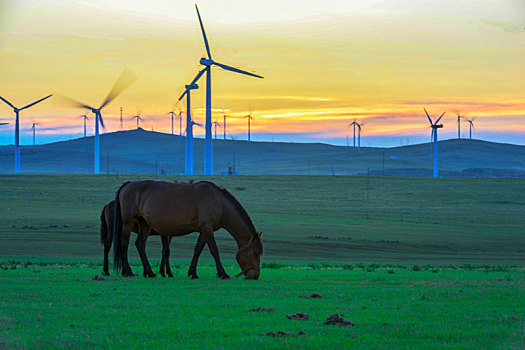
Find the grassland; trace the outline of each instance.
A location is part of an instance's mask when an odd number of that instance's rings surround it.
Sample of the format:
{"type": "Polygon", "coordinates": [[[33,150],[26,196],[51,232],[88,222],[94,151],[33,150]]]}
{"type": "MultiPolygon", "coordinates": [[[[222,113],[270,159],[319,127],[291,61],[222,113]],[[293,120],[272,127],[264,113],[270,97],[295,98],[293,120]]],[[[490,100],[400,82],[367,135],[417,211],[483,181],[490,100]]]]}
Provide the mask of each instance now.
{"type": "MultiPolygon", "coordinates": [[[[445,179],[318,176],[248,176],[236,177],[218,176],[210,179],[227,187],[247,209],[259,231],[263,231],[266,260],[296,262],[326,261],[355,262],[398,262],[444,264],[452,263],[495,264],[522,264],[525,260],[525,238],[522,231],[525,226],[525,179],[445,179]]],[[[102,207],[114,197],[115,191],[122,182],[147,176],[36,175],[4,176],[0,177],[1,206],[3,214],[0,218],[0,256],[68,256],[89,258],[99,257],[101,252],[98,244],[99,218],[102,207]]],[[[173,239],[172,257],[185,259],[191,256],[196,236],[190,236],[173,239]]],[[[232,260],[236,247],[230,235],[222,230],[217,232],[218,245],[223,256],[232,260]]],[[[159,258],[159,239],[153,236],[148,244],[150,256],[159,258]]],[[[159,176],[163,181],[190,180],[182,176],[159,176]]]]}
{"type": "MultiPolygon", "coordinates": [[[[283,347],[302,348],[500,348],[517,349],[525,347],[525,252],[524,179],[444,179],[325,176],[247,176],[206,178],[226,186],[244,205],[258,229],[264,231],[265,257],[260,281],[217,281],[209,252],[204,252],[199,265],[199,281],[188,281],[186,273],[196,236],[178,237],[171,243],[175,277],[171,279],[122,278],[113,276],[105,281],[93,280],[101,271],[101,248],[98,243],[99,216],[103,205],[112,199],[116,189],[122,182],[147,176],[35,175],[1,175],[0,180],[0,296],[0,348],[279,348],[283,347]],[[325,325],[326,317],[336,313],[356,324],[348,327],[325,325]],[[308,314],[309,321],[291,320],[286,317],[299,312],[308,314]],[[322,298],[300,298],[317,292],[322,298]],[[259,308],[275,309],[269,312],[249,310],[259,308]],[[266,335],[280,331],[289,336],[266,335]]],[[[222,230],[217,232],[217,240],[228,274],[233,275],[240,271],[233,259],[236,247],[230,235],[222,230]]],[[[158,238],[152,237],[148,243],[148,253],[157,270],[160,253],[158,238]]],[[[134,248],[130,250],[135,273],[141,272],[134,248]]],[[[158,176],[165,181],[191,180],[183,176],[158,176]]]]}
{"type": "MultiPolygon", "coordinates": [[[[302,349],[378,348],[467,349],[519,349],[525,347],[525,289],[524,270],[515,268],[477,269],[470,267],[455,269],[434,268],[406,269],[372,266],[361,267],[347,265],[339,268],[322,267],[318,264],[303,267],[276,265],[263,269],[261,281],[219,281],[215,279],[215,269],[208,263],[204,263],[198,281],[187,280],[185,267],[176,267],[173,279],[118,278],[101,281],[92,280],[101,268],[99,264],[75,259],[31,259],[18,262],[3,260],[0,272],[0,292],[3,298],[0,308],[0,348],[114,348],[271,349],[287,347],[302,349]],[[323,324],[328,316],[336,313],[356,325],[346,327],[323,324]],[[299,312],[307,314],[310,320],[296,320],[286,318],[299,312]],[[323,298],[300,298],[317,292],[323,298]],[[262,307],[271,311],[249,311],[262,307]]],[[[226,269],[232,273],[238,268],[228,263],[226,269]]]]}

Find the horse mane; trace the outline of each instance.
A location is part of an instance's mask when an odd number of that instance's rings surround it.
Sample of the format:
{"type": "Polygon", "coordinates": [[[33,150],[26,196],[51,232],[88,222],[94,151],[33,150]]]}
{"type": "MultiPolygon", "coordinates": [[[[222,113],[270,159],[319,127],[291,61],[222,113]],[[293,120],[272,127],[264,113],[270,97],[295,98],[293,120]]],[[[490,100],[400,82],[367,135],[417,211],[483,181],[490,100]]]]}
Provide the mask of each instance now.
{"type": "Polygon", "coordinates": [[[248,225],[249,228],[252,233],[252,236],[257,236],[257,233],[254,225],[250,217],[244,208],[240,203],[226,188],[217,186],[215,183],[208,181],[200,181],[196,183],[205,183],[211,185],[225,195],[236,208],[242,217],[248,225]]]}

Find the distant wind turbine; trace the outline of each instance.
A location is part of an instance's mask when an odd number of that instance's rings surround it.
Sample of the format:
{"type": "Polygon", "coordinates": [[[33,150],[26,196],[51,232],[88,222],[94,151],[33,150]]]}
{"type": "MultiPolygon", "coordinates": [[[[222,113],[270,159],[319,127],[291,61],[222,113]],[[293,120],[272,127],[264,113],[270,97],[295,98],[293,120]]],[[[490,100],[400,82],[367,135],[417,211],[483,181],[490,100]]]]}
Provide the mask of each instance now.
{"type": "Polygon", "coordinates": [[[112,88],[99,108],[95,108],[68,98],[70,104],[76,107],[88,109],[92,111],[95,115],[95,140],[94,163],[94,174],[100,174],[100,151],[99,128],[99,123],[104,129],[104,123],[101,114],[101,110],[133,83],[138,78],[129,69],[125,69],[120,76],[112,88]]]}
{"type": "Polygon", "coordinates": [[[248,142],[251,142],[251,120],[253,120],[253,117],[251,115],[251,111],[250,114],[249,114],[243,118],[246,118],[248,121],[248,142]]]}
{"type": "Polygon", "coordinates": [[[199,11],[197,5],[195,5],[200,25],[207,54],[207,58],[200,58],[200,64],[205,66],[204,70],[207,74],[206,99],[206,112],[205,135],[205,148],[204,171],[204,175],[213,175],[213,167],[212,130],[212,113],[211,90],[211,66],[217,66],[226,70],[259,78],[264,78],[258,75],[229,66],[216,62],[212,58],[211,52],[199,11]]]}
{"type": "Polygon", "coordinates": [[[466,121],[469,123],[469,139],[472,140],[472,130],[474,127],[473,121],[476,119],[474,118],[471,119],[466,121]]]}
{"type": "Polygon", "coordinates": [[[38,125],[38,123],[33,122],[32,126],[33,140],[33,146],[35,146],[35,137],[36,125],[38,125]]]}
{"type": "Polygon", "coordinates": [[[360,151],[360,139],[361,129],[364,124],[363,122],[360,124],[356,122],[356,124],[358,128],[358,151],[360,151]]]}
{"type": "Polygon", "coordinates": [[[457,116],[457,120],[458,132],[458,139],[461,139],[460,126],[460,122],[461,116],[459,112],[459,111],[456,112],[457,116]]]}
{"type": "Polygon", "coordinates": [[[30,107],[39,103],[47,99],[52,96],[52,94],[47,96],[29,104],[21,108],[17,108],[7,100],[0,96],[0,99],[12,108],[15,113],[16,117],[15,122],[15,162],[14,173],[20,173],[20,156],[19,133],[19,112],[30,107]]]}
{"type": "Polygon", "coordinates": [[[143,119],[144,118],[140,117],[141,111],[139,111],[138,110],[137,115],[131,117],[130,119],[136,119],[136,123],[137,127],[135,128],[139,129],[139,121],[143,121],[143,119]]]}
{"type": "Polygon", "coordinates": [[[90,119],[86,116],[88,115],[82,115],[79,117],[83,118],[84,124],[84,139],[86,136],[86,121],[90,119]]]}
{"type": "Polygon", "coordinates": [[[214,131],[215,137],[213,138],[217,139],[217,129],[218,125],[220,128],[221,124],[219,122],[215,121],[214,123],[213,121],[214,131]]]}
{"type": "Polygon", "coordinates": [[[186,110],[186,135],[185,170],[185,175],[193,175],[194,164],[193,159],[193,127],[194,123],[191,116],[191,91],[200,88],[196,83],[206,70],[205,68],[198,72],[198,73],[190,84],[185,85],[185,89],[184,93],[180,96],[179,101],[186,96],[187,107],[186,110]]]}
{"type": "Polygon", "coordinates": [[[227,116],[226,113],[224,113],[223,118],[223,139],[226,140],[226,120],[227,116]]]}
{"type": "Polygon", "coordinates": [[[356,145],[356,127],[357,123],[355,119],[353,122],[349,124],[349,126],[353,126],[353,146],[355,149],[356,145]]]}
{"type": "Polygon", "coordinates": [[[434,144],[433,161],[433,177],[436,178],[438,177],[438,136],[437,129],[442,128],[443,128],[443,124],[437,124],[441,119],[444,116],[445,112],[443,112],[441,116],[434,122],[432,120],[424,107],[424,109],[425,113],[429,121],[431,128],[431,143],[433,140],[434,144]]]}

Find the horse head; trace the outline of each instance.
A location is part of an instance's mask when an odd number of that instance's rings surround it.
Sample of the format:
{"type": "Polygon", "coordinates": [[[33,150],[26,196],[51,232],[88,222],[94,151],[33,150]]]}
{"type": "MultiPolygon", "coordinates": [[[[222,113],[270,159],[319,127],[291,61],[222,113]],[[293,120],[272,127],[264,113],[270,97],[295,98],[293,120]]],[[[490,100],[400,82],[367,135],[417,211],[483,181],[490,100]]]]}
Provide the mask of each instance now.
{"type": "Polygon", "coordinates": [[[236,259],[242,271],[235,277],[238,277],[244,275],[246,279],[253,280],[257,280],[260,275],[260,260],[263,255],[263,247],[261,239],[262,233],[261,233],[251,237],[248,243],[242,247],[238,249],[236,255],[236,259]]]}

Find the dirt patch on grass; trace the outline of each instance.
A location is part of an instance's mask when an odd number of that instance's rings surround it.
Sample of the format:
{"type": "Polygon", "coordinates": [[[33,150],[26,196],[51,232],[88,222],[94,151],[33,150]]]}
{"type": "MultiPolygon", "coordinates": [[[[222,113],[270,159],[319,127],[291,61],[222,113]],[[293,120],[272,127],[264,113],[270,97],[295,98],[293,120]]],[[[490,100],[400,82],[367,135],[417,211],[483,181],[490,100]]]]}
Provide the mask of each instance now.
{"type": "Polygon", "coordinates": [[[277,333],[272,332],[268,332],[263,334],[260,334],[260,336],[282,337],[289,337],[300,336],[304,336],[306,335],[305,332],[301,331],[298,332],[296,336],[294,333],[287,333],[282,331],[278,331],[277,333]]]}
{"type": "Polygon", "coordinates": [[[316,299],[314,298],[323,298],[320,294],[316,293],[311,294],[313,295],[307,296],[300,296],[300,298],[312,299],[312,298],[316,299]]]}
{"type": "Polygon", "coordinates": [[[325,324],[330,325],[344,326],[347,327],[351,326],[355,326],[355,323],[351,322],[353,321],[345,320],[337,314],[332,314],[334,315],[330,315],[325,322],[325,324]]]}
{"type": "Polygon", "coordinates": [[[309,315],[305,314],[306,313],[297,312],[297,313],[293,315],[289,315],[285,316],[289,319],[300,320],[309,320],[309,315]]]}
{"type": "Polygon", "coordinates": [[[275,312],[275,309],[273,308],[267,308],[269,309],[265,308],[259,307],[255,309],[251,309],[248,311],[253,312],[275,312]]]}

